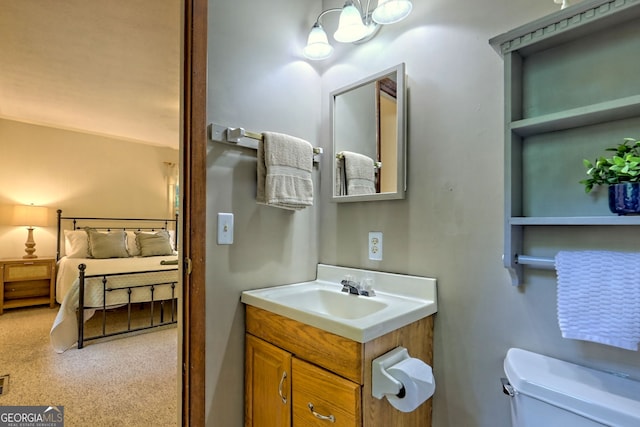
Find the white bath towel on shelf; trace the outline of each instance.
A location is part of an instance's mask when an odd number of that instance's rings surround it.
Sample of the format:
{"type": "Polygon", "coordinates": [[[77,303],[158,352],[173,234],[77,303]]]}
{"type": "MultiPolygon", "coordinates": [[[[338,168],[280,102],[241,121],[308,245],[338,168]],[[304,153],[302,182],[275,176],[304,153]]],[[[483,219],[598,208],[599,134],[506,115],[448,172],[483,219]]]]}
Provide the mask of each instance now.
{"type": "Polygon", "coordinates": [[[341,152],[344,159],[344,165],[346,181],[347,195],[359,195],[372,194],[376,193],[375,184],[375,174],[374,161],[370,157],[357,153],[346,151],[341,152]]]}
{"type": "Polygon", "coordinates": [[[336,159],[335,185],[334,192],[335,196],[342,196],[347,195],[346,182],[345,170],[344,165],[344,157],[340,157],[336,159]]]}
{"type": "Polygon", "coordinates": [[[263,132],[263,139],[259,144],[257,156],[257,192],[256,199],[257,203],[292,210],[299,210],[313,205],[313,183],[312,179],[313,159],[313,147],[309,142],[293,136],[272,132],[263,132]]]}
{"type": "Polygon", "coordinates": [[[640,253],[627,253],[604,251],[562,251],[557,254],[555,261],[558,279],[558,319],[563,338],[585,340],[636,351],[640,342],[640,253]]]}

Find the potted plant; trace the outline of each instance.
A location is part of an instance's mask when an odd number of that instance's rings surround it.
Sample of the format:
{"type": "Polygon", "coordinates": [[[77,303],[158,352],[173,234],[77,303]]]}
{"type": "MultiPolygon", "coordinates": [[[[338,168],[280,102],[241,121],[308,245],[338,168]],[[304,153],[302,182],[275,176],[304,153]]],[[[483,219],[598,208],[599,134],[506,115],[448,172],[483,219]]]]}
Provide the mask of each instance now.
{"type": "Polygon", "coordinates": [[[595,185],[609,185],[609,207],[612,212],[621,215],[640,213],[640,141],[633,138],[624,138],[622,143],[615,147],[605,149],[614,153],[611,157],[600,157],[595,160],[595,164],[586,159],[582,160],[590,178],[579,181],[585,185],[585,192],[589,193],[595,185]]]}

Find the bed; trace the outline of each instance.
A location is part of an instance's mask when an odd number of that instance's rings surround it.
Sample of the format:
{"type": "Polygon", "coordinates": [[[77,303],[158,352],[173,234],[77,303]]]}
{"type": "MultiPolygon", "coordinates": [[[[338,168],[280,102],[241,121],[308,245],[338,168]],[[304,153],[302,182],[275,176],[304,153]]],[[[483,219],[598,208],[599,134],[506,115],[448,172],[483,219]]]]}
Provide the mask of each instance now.
{"type": "Polygon", "coordinates": [[[58,209],[58,234],[57,253],[56,298],[60,308],[52,326],[50,336],[52,346],[56,352],[61,353],[75,345],[81,350],[87,341],[161,327],[177,323],[177,300],[181,293],[178,264],[177,241],[177,217],[170,219],[65,217],[58,209]],[[84,325],[94,316],[99,319],[97,330],[87,331],[84,325]],[[121,312],[118,316],[107,314],[121,312]]]}

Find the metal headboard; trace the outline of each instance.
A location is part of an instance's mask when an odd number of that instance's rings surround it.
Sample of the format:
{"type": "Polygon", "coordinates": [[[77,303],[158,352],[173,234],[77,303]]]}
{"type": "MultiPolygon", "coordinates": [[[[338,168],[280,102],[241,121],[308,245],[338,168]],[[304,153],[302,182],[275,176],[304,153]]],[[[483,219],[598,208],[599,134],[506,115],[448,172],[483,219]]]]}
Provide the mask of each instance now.
{"type": "Polygon", "coordinates": [[[61,243],[64,239],[62,225],[63,221],[71,221],[74,230],[86,227],[90,227],[95,229],[108,231],[115,230],[147,231],[166,230],[174,230],[174,247],[177,248],[178,238],[178,214],[176,213],[174,218],[169,219],[165,218],[161,219],[151,218],[120,218],[98,217],[68,217],[62,216],[62,209],[57,209],[57,227],[56,260],[60,260],[61,250],[61,243]]]}

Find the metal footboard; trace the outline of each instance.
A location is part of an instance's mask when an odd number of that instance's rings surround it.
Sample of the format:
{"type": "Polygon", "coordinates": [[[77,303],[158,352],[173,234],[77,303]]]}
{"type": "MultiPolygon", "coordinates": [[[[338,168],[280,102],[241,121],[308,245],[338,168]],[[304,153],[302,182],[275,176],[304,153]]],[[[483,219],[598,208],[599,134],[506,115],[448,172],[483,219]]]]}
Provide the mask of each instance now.
{"type": "Polygon", "coordinates": [[[110,279],[125,276],[135,276],[143,274],[178,271],[177,269],[115,273],[86,276],[86,265],[81,263],[78,267],[79,271],[79,296],[77,313],[78,327],[78,349],[83,348],[85,342],[93,340],[156,328],[177,323],[177,296],[176,292],[177,280],[171,281],[164,280],[159,282],[129,285],[114,287],[110,286],[110,279]],[[85,290],[88,279],[100,278],[102,285],[102,307],[93,306],[85,307],[85,290]],[[127,314],[126,327],[116,331],[107,332],[107,311],[116,307],[126,306],[127,314]],[[102,310],[101,333],[85,337],[85,309],[102,310]],[[135,304],[149,304],[149,313],[148,322],[143,325],[132,327],[132,310],[135,304]],[[115,305],[107,304],[108,297],[115,293],[126,293],[126,301],[115,305]],[[160,287],[170,287],[170,298],[165,294],[163,299],[157,299],[156,290],[160,287]],[[135,291],[139,298],[140,292],[149,296],[138,300],[131,298],[135,291]],[[160,304],[159,313],[159,321],[156,323],[156,304],[160,304]],[[165,311],[168,312],[165,319],[165,311]]]}

